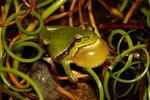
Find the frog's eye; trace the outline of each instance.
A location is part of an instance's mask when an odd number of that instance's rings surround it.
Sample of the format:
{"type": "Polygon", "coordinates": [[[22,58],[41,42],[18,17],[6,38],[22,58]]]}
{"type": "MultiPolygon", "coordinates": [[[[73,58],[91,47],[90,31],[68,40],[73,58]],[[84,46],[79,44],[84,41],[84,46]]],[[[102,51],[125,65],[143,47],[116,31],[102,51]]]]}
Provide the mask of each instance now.
{"type": "Polygon", "coordinates": [[[95,43],[85,46],[84,46],[80,48],[79,49],[75,54],[72,59],[73,59],[73,62],[77,65],[81,67],[92,68],[97,67],[103,64],[107,58],[108,56],[109,51],[107,50],[109,49],[107,44],[103,39],[99,38],[95,43]]]}
{"type": "Polygon", "coordinates": [[[75,41],[80,42],[83,37],[81,36],[76,36],[75,39],[75,41]]]}

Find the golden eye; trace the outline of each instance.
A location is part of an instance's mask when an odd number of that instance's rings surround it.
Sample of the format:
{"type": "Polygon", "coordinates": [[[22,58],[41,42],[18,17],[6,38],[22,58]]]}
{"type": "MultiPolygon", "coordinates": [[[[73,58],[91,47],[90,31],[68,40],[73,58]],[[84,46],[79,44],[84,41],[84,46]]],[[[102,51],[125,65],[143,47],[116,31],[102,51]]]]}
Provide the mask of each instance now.
{"type": "Polygon", "coordinates": [[[75,54],[72,59],[73,59],[73,62],[77,65],[81,67],[90,68],[98,67],[99,66],[103,64],[107,58],[109,53],[109,49],[107,44],[103,39],[99,38],[95,43],[79,48],[79,49],[75,54]]]}

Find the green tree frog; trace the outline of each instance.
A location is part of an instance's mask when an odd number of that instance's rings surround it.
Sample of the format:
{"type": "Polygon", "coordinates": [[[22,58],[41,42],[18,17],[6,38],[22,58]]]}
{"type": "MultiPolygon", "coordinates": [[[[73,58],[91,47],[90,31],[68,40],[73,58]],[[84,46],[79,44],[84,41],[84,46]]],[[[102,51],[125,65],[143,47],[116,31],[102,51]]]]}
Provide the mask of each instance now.
{"type": "Polygon", "coordinates": [[[63,26],[44,26],[43,30],[40,33],[40,39],[43,41],[44,45],[47,45],[47,52],[50,57],[55,61],[62,64],[65,72],[66,74],[69,78],[71,82],[75,82],[77,80],[76,78],[71,71],[70,64],[73,63],[77,65],[78,66],[85,68],[94,68],[99,66],[103,64],[107,58],[107,57],[109,53],[108,49],[109,49],[107,44],[103,39],[99,37],[90,29],[83,30],[79,28],[75,27],[63,26]]]}

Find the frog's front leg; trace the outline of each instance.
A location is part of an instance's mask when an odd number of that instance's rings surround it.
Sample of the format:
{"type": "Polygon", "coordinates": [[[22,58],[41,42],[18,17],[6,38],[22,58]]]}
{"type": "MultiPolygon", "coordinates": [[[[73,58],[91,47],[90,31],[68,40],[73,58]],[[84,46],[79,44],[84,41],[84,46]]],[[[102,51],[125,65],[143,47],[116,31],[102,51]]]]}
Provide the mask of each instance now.
{"type": "Polygon", "coordinates": [[[68,55],[66,58],[65,56],[62,60],[62,63],[64,70],[70,81],[70,82],[74,83],[72,82],[77,82],[77,77],[75,77],[75,76],[72,72],[70,66],[71,59],[68,55]]]}

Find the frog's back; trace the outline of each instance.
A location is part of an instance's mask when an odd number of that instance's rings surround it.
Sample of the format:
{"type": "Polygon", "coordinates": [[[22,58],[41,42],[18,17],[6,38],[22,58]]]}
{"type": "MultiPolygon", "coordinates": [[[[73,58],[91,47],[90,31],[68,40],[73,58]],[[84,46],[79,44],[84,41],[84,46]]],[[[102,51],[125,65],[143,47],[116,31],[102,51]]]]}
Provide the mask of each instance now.
{"type": "Polygon", "coordinates": [[[45,44],[48,44],[48,52],[50,56],[55,57],[56,57],[61,54],[68,49],[73,42],[75,38],[75,36],[78,34],[82,34],[80,35],[85,34],[83,33],[87,31],[84,31],[76,27],[62,26],[46,26],[42,29],[44,30],[40,33],[40,37],[43,41],[44,39],[45,44]]]}

